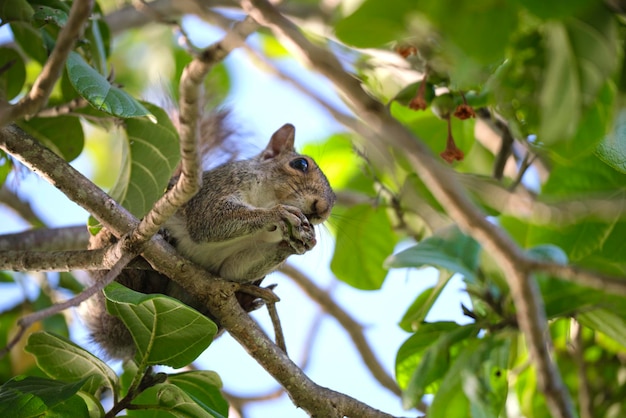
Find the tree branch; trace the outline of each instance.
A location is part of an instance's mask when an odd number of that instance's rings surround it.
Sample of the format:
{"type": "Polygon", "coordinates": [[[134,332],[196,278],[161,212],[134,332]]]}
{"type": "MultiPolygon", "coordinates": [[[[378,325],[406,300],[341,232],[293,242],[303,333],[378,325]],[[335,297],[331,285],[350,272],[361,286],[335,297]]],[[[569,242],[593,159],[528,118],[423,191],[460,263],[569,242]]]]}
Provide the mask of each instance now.
{"type": "MultiPolygon", "coordinates": [[[[89,234],[85,225],[56,228],[49,228],[35,229],[17,233],[11,234],[0,235],[0,250],[21,250],[40,251],[79,250],[87,248],[89,240],[89,234]]],[[[2,134],[0,130],[0,138],[2,134]]]]}
{"type": "Polygon", "coordinates": [[[67,57],[84,30],[84,26],[90,16],[94,0],[74,0],[66,23],[60,31],[53,49],[41,72],[35,81],[30,91],[16,104],[0,109],[0,127],[19,118],[31,116],[37,113],[46,103],[56,82],[61,76],[67,57]]]}
{"type": "Polygon", "coordinates": [[[543,304],[535,282],[531,275],[525,255],[505,233],[487,220],[485,216],[470,200],[464,191],[454,180],[451,170],[443,167],[432,155],[428,147],[391,116],[384,106],[366,93],[357,79],[344,71],[340,62],[328,51],[311,43],[296,26],[285,18],[266,0],[242,0],[242,7],[258,22],[272,29],[276,35],[284,40],[294,53],[333,82],[363,119],[368,121],[374,134],[367,137],[372,141],[380,143],[385,141],[404,151],[416,172],[453,219],[457,220],[460,227],[474,237],[493,256],[505,273],[517,311],[518,321],[524,334],[537,369],[539,385],[546,398],[551,413],[556,417],[569,418],[574,416],[573,403],[557,369],[549,357],[551,344],[543,304]]]}

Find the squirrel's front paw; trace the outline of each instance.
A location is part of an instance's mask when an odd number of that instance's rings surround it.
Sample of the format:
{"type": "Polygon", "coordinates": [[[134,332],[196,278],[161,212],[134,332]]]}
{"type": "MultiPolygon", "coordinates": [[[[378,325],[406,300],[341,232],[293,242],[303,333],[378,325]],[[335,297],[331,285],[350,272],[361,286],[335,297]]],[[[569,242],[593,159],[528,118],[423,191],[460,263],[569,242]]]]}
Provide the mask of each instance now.
{"type": "Polygon", "coordinates": [[[302,211],[295,207],[284,205],[281,208],[281,212],[284,223],[283,234],[284,242],[297,254],[302,254],[311,249],[316,245],[315,231],[313,226],[302,212],[302,211]]]}

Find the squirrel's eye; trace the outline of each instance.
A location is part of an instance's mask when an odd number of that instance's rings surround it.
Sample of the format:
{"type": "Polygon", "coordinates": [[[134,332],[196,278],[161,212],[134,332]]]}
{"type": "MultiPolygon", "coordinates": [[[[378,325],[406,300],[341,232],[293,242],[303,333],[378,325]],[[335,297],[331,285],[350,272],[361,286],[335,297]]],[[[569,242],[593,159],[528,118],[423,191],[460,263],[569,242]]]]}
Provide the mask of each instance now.
{"type": "Polygon", "coordinates": [[[308,169],[308,161],[304,158],[298,158],[293,160],[289,163],[291,167],[295,169],[304,173],[306,173],[308,169]]]}

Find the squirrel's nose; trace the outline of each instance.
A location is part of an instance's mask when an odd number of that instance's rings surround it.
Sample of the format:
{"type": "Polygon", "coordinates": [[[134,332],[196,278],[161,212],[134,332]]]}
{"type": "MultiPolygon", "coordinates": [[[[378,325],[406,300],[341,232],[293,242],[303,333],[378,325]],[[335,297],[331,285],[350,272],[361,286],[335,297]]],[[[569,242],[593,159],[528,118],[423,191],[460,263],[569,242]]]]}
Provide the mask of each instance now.
{"type": "Polygon", "coordinates": [[[322,199],[315,199],[311,204],[310,208],[311,212],[309,214],[305,214],[311,223],[316,224],[324,222],[328,218],[330,211],[331,207],[329,203],[322,199]]]}

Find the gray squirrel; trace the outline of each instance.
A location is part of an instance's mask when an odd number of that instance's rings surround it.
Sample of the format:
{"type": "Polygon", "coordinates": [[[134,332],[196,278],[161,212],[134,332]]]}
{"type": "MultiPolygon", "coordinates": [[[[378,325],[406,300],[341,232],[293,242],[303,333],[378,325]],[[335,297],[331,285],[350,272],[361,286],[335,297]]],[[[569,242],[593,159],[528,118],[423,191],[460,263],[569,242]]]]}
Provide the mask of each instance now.
{"type": "MultiPolygon", "coordinates": [[[[181,254],[225,280],[258,284],[266,275],[275,270],[292,254],[304,254],[316,245],[314,226],[328,219],[335,200],[335,196],[324,174],[311,158],[297,153],[294,148],[295,128],[290,124],[285,124],[273,134],[266,148],[252,159],[229,162],[204,172],[201,190],[171,218],[165,224],[163,234],[181,254]]],[[[84,317],[93,339],[112,358],[131,358],[136,348],[129,332],[121,320],[106,312],[104,295],[93,297],[84,317]]],[[[174,297],[205,314],[210,316],[202,303],[165,276],[153,270],[124,270],[115,280],[141,293],[160,293],[174,297]]],[[[94,249],[114,241],[110,233],[103,231],[89,244],[94,249]]],[[[238,298],[243,308],[249,311],[255,308],[253,297],[239,293],[238,298]]],[[[97,272],[91,275],[95,280],[106,272],[97,272]]]]}

